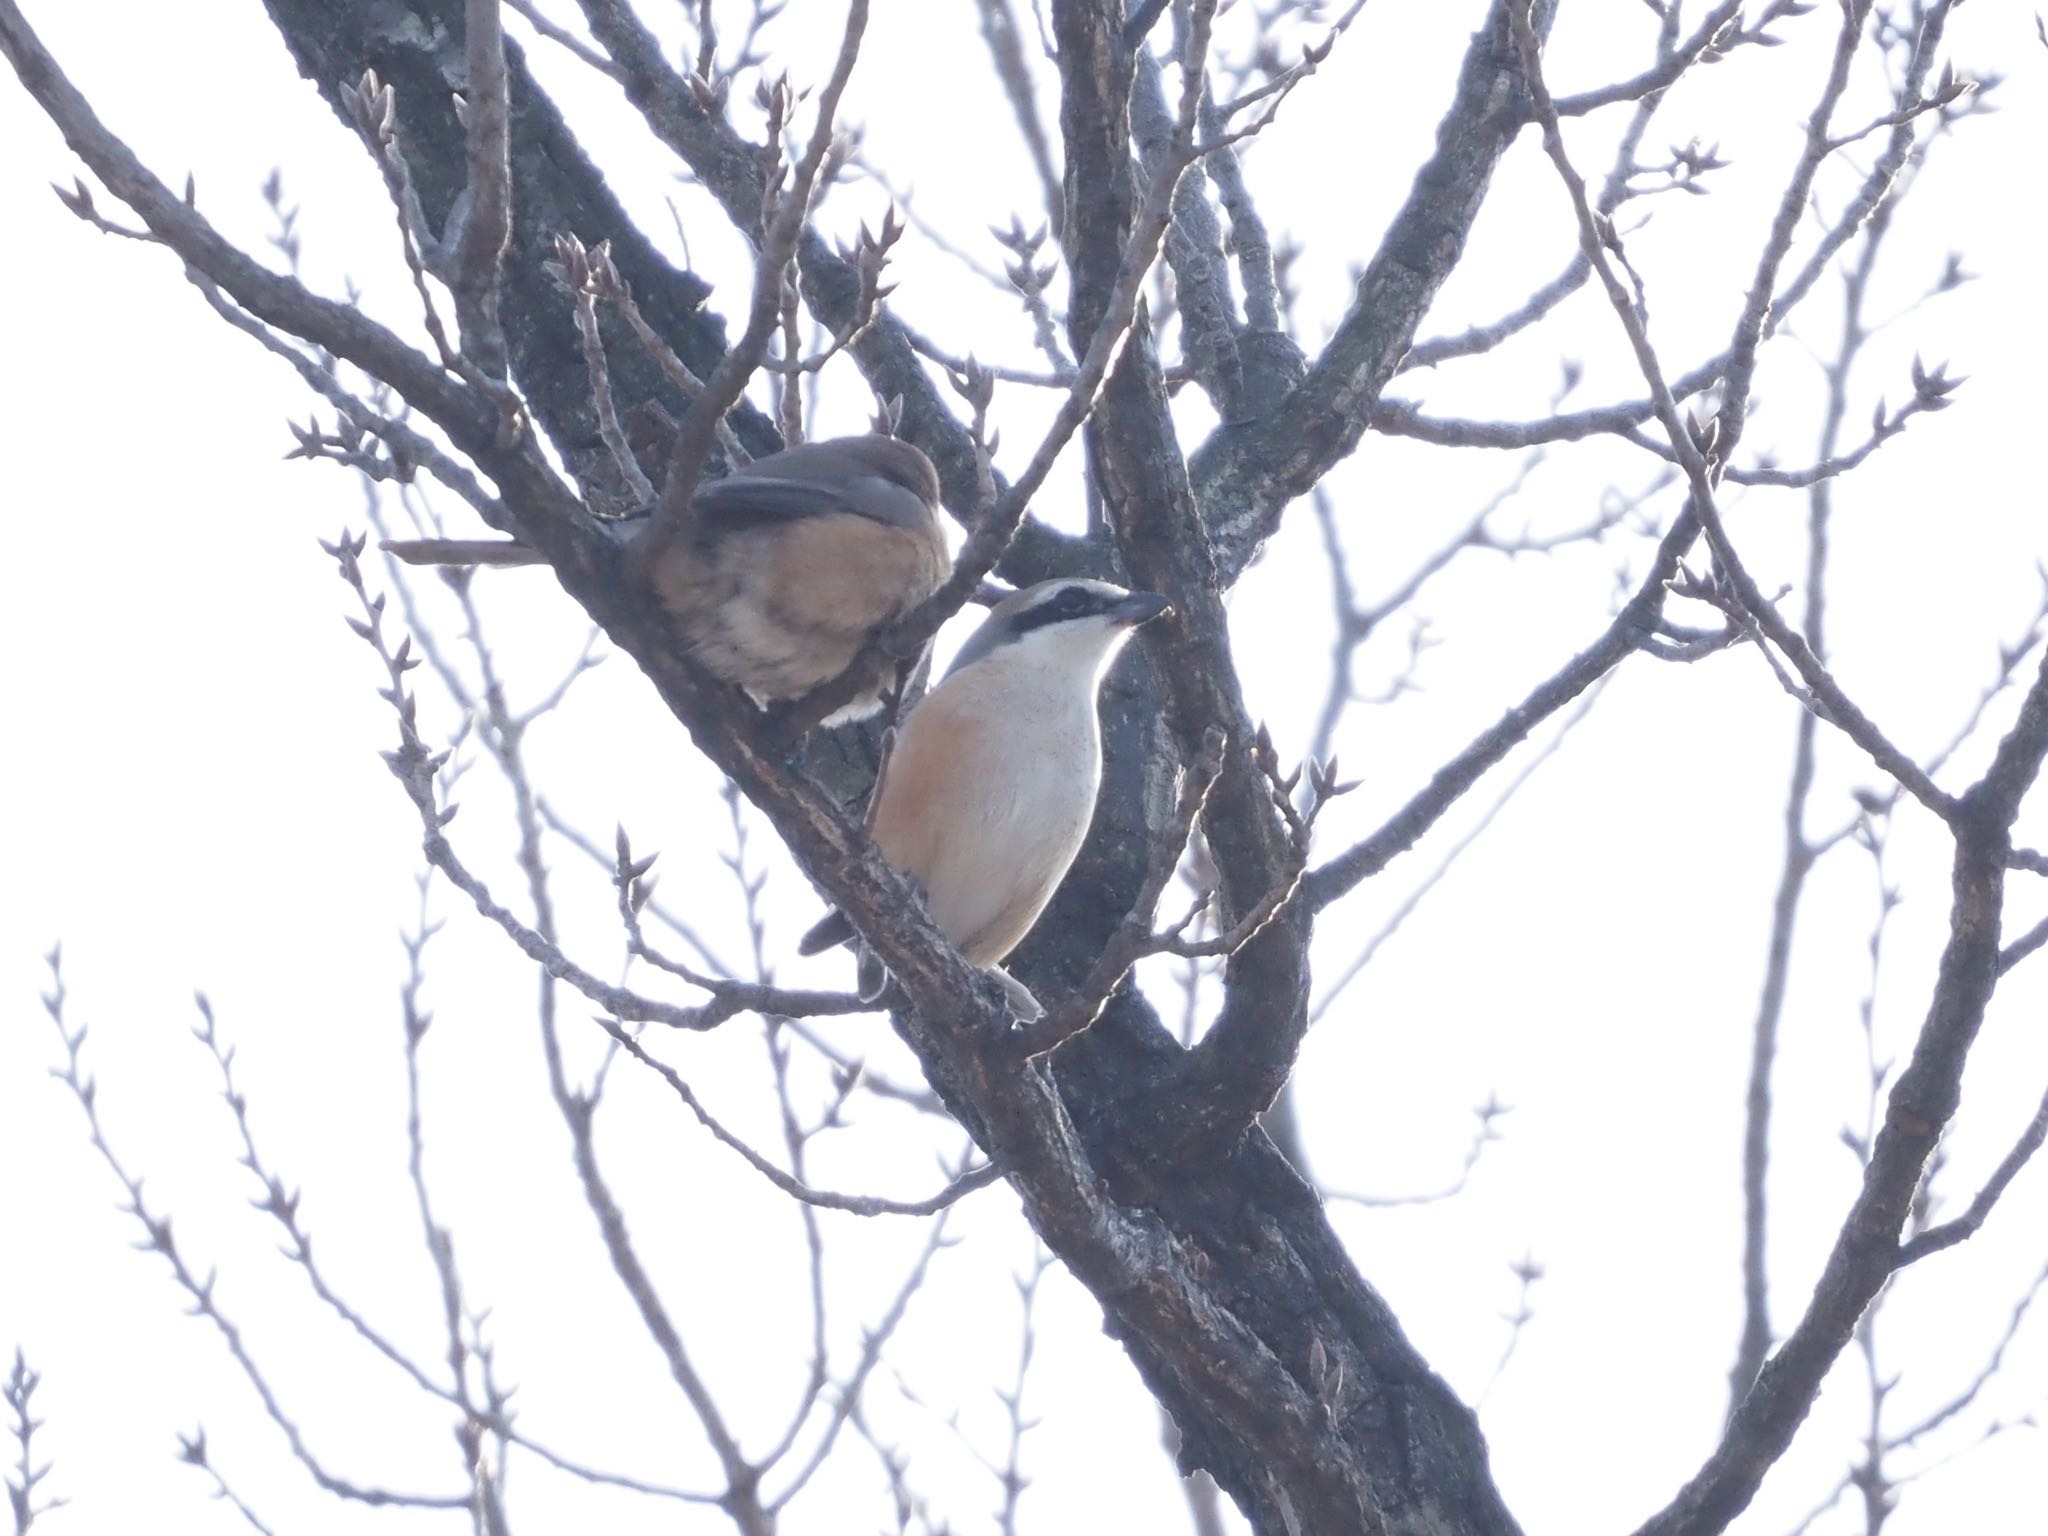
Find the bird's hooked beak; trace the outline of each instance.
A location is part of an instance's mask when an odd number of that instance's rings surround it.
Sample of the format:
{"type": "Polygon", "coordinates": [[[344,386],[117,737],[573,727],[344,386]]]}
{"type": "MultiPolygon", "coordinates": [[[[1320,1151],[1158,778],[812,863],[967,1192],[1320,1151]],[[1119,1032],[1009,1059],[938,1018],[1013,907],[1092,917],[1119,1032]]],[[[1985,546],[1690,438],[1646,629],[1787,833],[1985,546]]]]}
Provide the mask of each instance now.
{"type": "Polygon", "coordinates": [[[1169,601],[1158,593],[1140,591],[1128,593],[1124,598],[1108,611],[1108,617],[1119,625],[1135,628],[1171,611],[1169,601]]]}

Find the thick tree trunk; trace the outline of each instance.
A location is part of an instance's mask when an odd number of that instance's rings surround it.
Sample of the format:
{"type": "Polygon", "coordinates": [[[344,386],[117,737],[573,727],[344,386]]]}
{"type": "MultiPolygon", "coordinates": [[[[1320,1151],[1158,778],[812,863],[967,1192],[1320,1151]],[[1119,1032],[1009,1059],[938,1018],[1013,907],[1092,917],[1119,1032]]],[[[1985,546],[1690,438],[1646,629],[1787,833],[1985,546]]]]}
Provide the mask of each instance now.
{"type": "MultiPolygon", "coordinates": [[[[1356,1271],[1310,1189],[1254,1122],[1284,1078],[1304,1026],[1309,919],[1299,904],[1232,964],[1225,1017],[1202,1052],[1184,1052],[1142,1000],[1126,991],[1047,1071],[960,1036],[966,1023],[909,1015],[901,1023],[943,1093],[1007,1171],[1044,1239],[1101,1301],[1107,1321],[1181,1431],[1183,1466],[1209,1470],[1264,1534],[1384,1532],[1503,1536],[1517,1529],[1492,1485],[1476,1420],[1405,1339],[1391,1311],[1356,1271]]],[[[1228,792],[1245,812],[1224,844],[1227,898],[1241,905],[1276,856],[1275,831],[1255,814],[1259,790],[1242,760],[1247,741],[1216,598],[1288,499],[1349,448],[1438,285],[1454,265],[1491,168],[1514,131],[1496,39],[1481,33],[1439,146],[1446,163],[1420,180],[1405,220],[1427,215],[1428,237],[1399,245],[1400,269],[1360,319],[1359,365],[1337,386],[1318,373],[1286,399],[1295,418],[1239,424],[1204,451],[1198,504],[1167,431],[1156,360],[1142,341],[1129,347],[1090,440],[1112,504],[1136,475],[1166,469],[1178,484],[1152,524],[1123,508],[1124,559],[1155,565],[1213,625],[1217,672],[1199,685],[1128,666],[1107,699],[1109,773],[1090,846],[1016,967],[1042,995],[1058,997],[1085,973],[1135,893],[1188,733],[1222,722],[1236,737],[1228,792]],[[1203,525],[1218,535],[1216,564],[1208,564],[1203,525]]],[[[555,232],[605,240],[649,318],[701,375],[714,367],[725,340],[700,278],[672,268],[634,228],[513,51],[513,223],[502,305],[513,377],[589,497],[612,494],[567,297],[542,270],[555,232]]],[[[395,87],[400,136],[430,221],[446,220],[464,181],[465,145],[448,98],[463,85],[460,0],[265,0],[301,68],[331,103],[368,68],[395,87]]],[[[1069,242],[1127,223],[1128,46],[1108,43],[1121,7],[1061,7],[1062,49],[1108,46],[1098,121],[1086,135],[1069,128],[1069,178],[1091,153],[1102,158],[1105,206],[1070,213],[1069,242]]],[[[877,391],[928,403],[907,413],[907,432],[959,474],[958,428],[932,414],[929,381],[884,325],[857,353],[877,391]]],[[[613,383],[623,408],[645,399],[683,406],[634,344],[612,350],[613,383]]],[[[1035,534],[1005,565],[1017,577],[1105,563],[1107,554],[1035,534]]],[[[846,865],[845,844],[821,822],[776,816],[796,855],[813,869],[846,865]]],[[[579,579],[577,596],[632,650],[633,605],[579,579]]],[[[752,788],[778,782],[776,767],[747,754],[720,762],[752,788]]],[[[856,750],[827,779],[843,805],[858,797],[863,765],[856,750]]],[[[912,996],[958,978],[906,962],[896,970],[912,996]]],[[[672,670],[642,653],[641,661],[672,704],[689,695],[672,670]]],[[[830,292],[829,254],[806,247],[806,289],[830,292]]],[[[1086,258],[1077,267],[1077,315],[1099,279],[1086,258]]],[[[766,422],[748,414],[740,429],[751,445],[772,446],[766,422]]]]}

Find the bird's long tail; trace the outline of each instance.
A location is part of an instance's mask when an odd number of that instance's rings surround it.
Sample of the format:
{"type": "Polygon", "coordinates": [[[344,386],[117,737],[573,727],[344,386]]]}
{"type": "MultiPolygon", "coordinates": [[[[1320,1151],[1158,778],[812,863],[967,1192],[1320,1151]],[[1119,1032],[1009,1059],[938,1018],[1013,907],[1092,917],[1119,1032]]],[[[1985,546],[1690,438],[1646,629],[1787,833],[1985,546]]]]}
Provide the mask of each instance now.
{"type": "Polygon", "coordinates": [[[414,565],[437,566],[483,566],[510,567],[545,563],[545,557],[538,551],[516,540],[430,538],[414,540],[385,540],[380,547],[400,560],[414,565]]]}

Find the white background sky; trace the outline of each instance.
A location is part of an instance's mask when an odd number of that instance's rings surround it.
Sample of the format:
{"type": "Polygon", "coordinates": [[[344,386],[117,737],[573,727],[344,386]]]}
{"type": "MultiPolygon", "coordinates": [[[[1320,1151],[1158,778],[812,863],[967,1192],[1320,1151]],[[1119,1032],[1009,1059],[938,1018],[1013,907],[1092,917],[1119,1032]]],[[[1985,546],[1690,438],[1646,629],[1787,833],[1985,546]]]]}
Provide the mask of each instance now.
{"type": "MultiPolygon", "coordinates": [[[[216,1340],[183,1314],[155,1256],[132,1251],[75,1107],[43,1070],[59,1057],[37,1002],[42,951],[63,942],[115,1144],[176,1214],[181,1245],[220,1265],[222,1294],[338,1471],[410,1487],[450,1487],[447,1438],[364,1362],[282,1266],[243,1204],[230,1127],[186,1027],[204,988],[236,1044],[267,1152],[306,1191],[324,1258],[362,1302],[425,1355],[437,1349],[430,1284],[403,1185],[397,995],[418,829],[375,754],[394,738],[318,538],[362,524],[362,492],[348,474],[280,460],[306,402],[295,379],[208,314],[163,253],[94,234],[44,186],[73,162],[12,80],[0,86],[1,430],[14,532],[0,636],[13,721],[0,893],[0,1347],[20,1341],[45,1377],[52,1530],[235,1529],[171,1442],[205,1422],[221,1462],[284,1529],[350,1531],[427,1522],[336,1506],[281,1468],[216,1340]]],[[[1468,1398],[1485,1386],[1506,1336],[1511,1261],[1546,1264],[1534,1320],[1485,1405],[1494,1469],[1531,1532],[1624,1529],[1668,1498],[1713,1442],[1737,1323],[1738,1117],[1792,728],[1791,707],[1746,651],[1681,671],[1638,661],[1311,1037],[1297,1079],[1314,1170],[1331,1188],[1393,1192],[1445,1180],[1462,1154],[1471,1107],[1492,1092],[1516,1107],[1459,1201],[1409,1212],[1335,1207],[1334,1220],[1433,1364],[1468,1398]]],[[[1848,688],[1910,751],[1943,740],[2026,623],[2041,557],[2039,275],[2047,53],[2023,7],[1973,4],[1958,13],[1950,52],[1964,71],[2006,70],[1997,116],[1965,125],[1914,191],[1875,307],[1901,311],[1956,249],[1980,279],[1895,324],[1872,350],[1851,421],[1903,393],[1916,351],[1971,377],[1951,412],[1915,422],[1840,498],[1834,652],[1848,688]]],[[[471,915],[435,902],[451,920],[432,963],[429,1152],[475,1295],[494,1308],[533,1433],[605,1463],[707,1485],[708,1470],[592,1242],[534,1052],[531,989],[471,915]]],[[[394,323],[411,323],[377,178],[253,8],[28,5],[31,21],[113,125],[173,184],[196,171],[201,209],[245,244],[260,242],[274,164],[302,208],[310,277],[327,292],[350,273],[394,323]]],[[[610,1158],[711,1374],[758,1447],[779,1427],[801,1360],[800,1250],[789,1210],[650,1094],[624,1081],[610,1158]]],[[[1274,226],[1307,243],[1298,273],[1314,313],[1336,313],[1348,270],[1377,240],[1448,98],[1449,71],[1482,5],[1379,0],[1251,160],[1274,226]]],[[[1604,624],[1619,547],[1511,564],[1466,560],[1425,601],[1447,643],[1429,654],[1425,693],[1353,719],[1346,772],[1367,779],[1328,819],[1333,850],[1376,824],[1449,753],[1604,624]]],[[[1681,92],[1651,147],[1698,131],[1735,161],[1711,199],[1663,199],[1632,252],[1669,356],[1688,362],[1720,343],[1833,30],[1830,6],[1797,24],[1789,47],[1748,53],[1681,92]]],[[[1776,1318],[1787,1327],[1857,1175],[1836,1132],[1862,1121],[1857,1028],[1873,884],[1862,854],[1837,853],[1817,874],[1788,1012],[1775,1156],[1776,1318]]],[[[551,794],[601,839],[617,820],[664,854],[668,897],[740,950],[710,777],[628,665],[614,657],[532,749],[551,794]]],[[[1085,1294],[1048,1278],[1030,1406],[1044,1419],[1027,1451],[1026,1530],[1174,1529],[1181,1518],[1153,1412],[1085,1294]]],[[[970,239],[1016,207],[1030,219],[1036,186],[1012,173],[964,8],[880,5],[851,114],[869,127],[867,147],[917,186],[917,209],[970,239]]],[[[902,1342],[910,1384],[994,1451],[1015,1345],[1016,1203],[1000,1189],[973,1197],[902,1342]]],[[[1902,1418],[1967,1382],[2047,1247],[2042,1173],[2032,1169],[1965,1249],[1911,1271],[1887,1304],[1902,1418]]],[[[1367,594],[1390,584],[1514,472],[1516,460],[1374,441],[1333,483],[1367,594]]],[[[1313,531],[1305,516],[1245,581],[1234,610],[1254,709],[1298,750],[1319,699],[1326,623],[1313,531]]],[[[1561,354],[1587,365],[1577,404],[1635,395],[1612,321],[1588,295],[1500,360],[1401,381],[1396,390],[1447,414],[1539,415],[1561,354]]],[[[1561,193],[1525,138],[1425,335],[1493,315],[1561,266],[1570,249],[1561,193]]],[[[2039,975],[2022,968],[1995,1005],[1967,1084],[1944,1187],[1959,1204],[2018,1132],[2048,1077],[2039,975]]],[[[1933,1476],[1906,1499],[1897,1533],[2039,1529],[2048,1484],[2038,1432],[2011,1433],[1933,1476]]],[[[1877,1017],[1889,1049],[1918,1023],[1947,911],[1942,841],[1926,817],[1902,814],[1889,876],[1902,886],[1877,1017]]],[[[583,631],[545,577],[503,578],[487,608],[517,695],[534,698],[574,659],[583,631]]],[[[1840,1474],[1860,1430],[1861,1389],[1845,1368],[1740,1530],[1780,1531],[1840,1474]]],[[[1647,55],[1647,13],[1634,0],[1572,0],[1551,47],[1561,90],[1628,73],[1647,55]]],[[[819,1172],[834,1187],[919,1195],[936,1184],[928,1130],[870,1112],[819,1172]]],[[[1609,481],[1635,489],[1652,477],[1640,456],[1584,448],[1551,456],[1499,527],[1582,522],[1609,481]]],[[[989,309],[906,241],[898,306],[927,331],[1026,364],[1023,326],[1000,308],[960,329],[965,304],[989,309]]],[[[920,1448],[920,1474],[939,1505],[975,1530],[996,1498],[936,1417],[905,1404],[892,1385],[877,1414],[920,1448]]],[[[691,1079],[742,1129],[771,1140],[755,1037],[738,1026],[677,1053],[691,1079]]],[[[892,1286],[906,1232],[835,1220],[835,1321],[847,1338],[892,1286]]],[[[1818,375],[1796,339],[1773,352],[1750,445],[1798,462],[1812,441],[1818,375]]],[[[600,91],[580,96],[590,143],[651,229],[671,168],[600,91]]],[[[1326,924],[1318,974],[1332,975],[1486,803],[1453,820],[1326,924]]],[[[1735,531],[1767,589],[1797,578],[1800,500],[1755,494],[1736,510],[1735,531]]],[[[770,894],[784,979],[842,981],[843,956],[799,970],[793,936],[816,914],[803,884],[779,873],[770,894]]],[[[2048,1341],[2025,1329],[1986,1410],[2008,1418],[2044,1409],[2048,1341]]],[[[487,874],[509,880],[494,850],[500,804],[479,785],[457,824],[487,874]]],[[[596,955],[608,939],[603,883],[557,852],[570,883],[591,899],[570,925],[596,955]]],[[[1824,760],[1818,819],[1847,814],[1845,789],[1877,780],[1844,750],[1824,760]]],[[[538,1472],[519,1473],[535,1529],[569,1529],[538,1472]]],[[[1036,404],[1004,398],[1006,463],[1021,464],[1036,404]]],[[[815,1497],[792,1530],[868,1529],[815,1497]]],[[[608,1530],[651,1516],[566,1490],[608,1530]]],[[[1823,347],[1837,303],[1825,292],[1795,328],[1823,347]]],[[[792,0],[792,16],[836,38],[838,5],[792,0]]],[[[864,398],[846,378],[827,425],[850,426],[864,398]]],[[[1575,131],[1580,160],[1600,165],[1604,119],[1575,131]]],[[[1398,664],[1403,634],[1367,653],[1382,680],[1398,664]]],[[[887,1057],[885,1026],[834,1023],[887,1057]]],[[[1072,481],[1040,510],[1071,521],[1072,481]]],[[[2013,910],[2030,922],[2042,900],[2016,884],[2013,910]]]]}

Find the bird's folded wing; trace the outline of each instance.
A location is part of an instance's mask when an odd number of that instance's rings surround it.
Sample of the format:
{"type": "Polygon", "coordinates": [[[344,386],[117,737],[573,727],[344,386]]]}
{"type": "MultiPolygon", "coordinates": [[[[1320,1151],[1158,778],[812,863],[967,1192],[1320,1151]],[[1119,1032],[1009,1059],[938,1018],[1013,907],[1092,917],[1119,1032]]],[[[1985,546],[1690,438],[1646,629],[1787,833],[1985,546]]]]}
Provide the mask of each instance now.
{"type": "Polygon", "coordinates": [[[706,525],[733,528],[793,521],[830,514],[850,514],[895,528],[921,527],[932,519],[928,506],[910,489],[879,475],[856,475],[825,481],[805,477],[739,473],[700,487],[692,500],[692,508],[706,525]]]}

